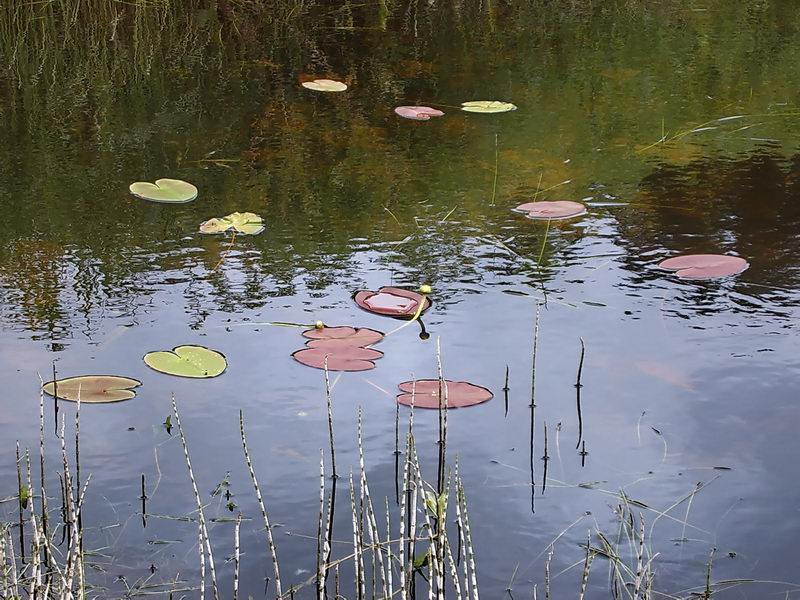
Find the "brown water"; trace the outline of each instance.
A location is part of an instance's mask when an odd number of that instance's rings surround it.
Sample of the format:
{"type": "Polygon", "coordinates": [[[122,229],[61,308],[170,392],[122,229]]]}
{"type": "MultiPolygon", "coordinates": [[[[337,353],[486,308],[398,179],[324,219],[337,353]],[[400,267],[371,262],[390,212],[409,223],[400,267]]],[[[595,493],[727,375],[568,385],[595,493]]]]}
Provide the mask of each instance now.
{"type": "MultiPolygon", "coordinates": [[[[276,530],[285,586],[306,580],[315,567],[319,450],[328,446],[323,374],[289,358],[303,343],[299,329],[253,324],[272,321],[358,325],[388,331],[398,323],[360,311],[350,299],[356,289],[431,283],[436,304],[423,320],[431,338],[423,342],[411,326],[380,344],[385,354],[374,371],[337,378],[333,398],[339,471],[357,468],[356,417],[364,410],[364,442],[373,497],[394,499],[395,387],[407,378],[435,376],[438,338],[446,377],[488,385],[496,394],[491,403],[450,413],[449,450],[466,482],[483,597],[530,597],[533,584],[542,585],[547,548],[555,539],[553,597],[576,597],[586,532],[615,532],[620,489],[640,503],[648,525],[669,508],[652,531],[658,590],[681,597],[704,582],[708,552],[717,547],[712,579],[757,579],[719,594],[722,598],[756,598],[797,588],[795,541],[800,533],[800,495],[795,480],[800,412],[797,324],[800,274],[800,123],[798,113],[800,18],[793,3],[777,1],[741,6],[713,0],[704,4],[615,2],[598,8],[569,3],[493,4],[304,5],[267,33],[241,15],[239,34],[212,11],[195,9],[159,33],[123,29],[110,51],[85,53],[66,43],[60,60],[31,51],[3,80],[0,139],[0,295],[0,374],[6,386],[0,402],[0,498],[17,494],[13,443],[35,450],[38,439],[38,386],[55,364],[59,374],[118,373],[144,381],[137,397],[127,403],[82,408],[82,470],[93,475],[85,518],[88,546],[101,549],[91,575],[102,596],[117,597],[156,568],[153,581],[197,580],[195,524],[138,515],[141,474],[147,475],[150,515],[187,515],[195,506],[178,439],[162,428],[173,392],[179,402],[200,489],[213,515],[230,516],[224,497],[209,494],[228,474],[233,501],[254,522],[243,528],[243,592],[261,598],[269,565],[238,437],[238,410],[246,412],[251,447],[276,530]],[[159,375],[142,364],[143,353],[187,343],[205,344],[226,354],[230,369],[218,379],[197,382],[159,375]],[[733,279],[685,282],[654,268],[660,259],[686,252],[736,253],[752,265],[733,279]],[[147,204],[128,195],[128,183],[161,177],[186,178],[201,189],[196,202],[178,206],[147,204]],[[548,228],[509,210],[534,196],[583,201],[589,214],[548,228]],[[236,210],[257,212],[268,226],[259,237],[230,239],[197,234],[198,223],[236,210]],[[535,490],[532,498],[530,459],[531,351],[537,303],[540,313],[536,382],[535,490]],[[586,346],[582,394],[586,465],[576,450],[575,381],[582,338],[586,346]],[[475,115],[448,108],[471,99],[499,99],[520,107],[507,115],[475,115]],[[316,94],[299,87],[299,76],[331,75],[349,82],[345,94],[316,94]],[[446,117],[422,123],[398,119],[395,105],[442,104],[446,117]],[[549,431],[548,482],[541,492],[544,423],[549,431]],[[509,367],[508,414],[501,391],[509,367]]],[[[424,466],[435,469],[437,415],[418,411],[414,421],[424,466]]],[[[219,558],[232,552],[232,524],[222,521],[211,528],[219,558]]],[[[609,597],[606,562],[597,562],[590,580],[589,597],[609,597]]],[[[0,504],[3,519],[15,519],[14,499],[0,504]]],[[[224,585],[229,585],[232,565],[219,567],[224,585]]],[[[60,404],[69,423],[75,406],[60,404]]],[[[346,506],[340,531],[348,539],[346,506]]]]}

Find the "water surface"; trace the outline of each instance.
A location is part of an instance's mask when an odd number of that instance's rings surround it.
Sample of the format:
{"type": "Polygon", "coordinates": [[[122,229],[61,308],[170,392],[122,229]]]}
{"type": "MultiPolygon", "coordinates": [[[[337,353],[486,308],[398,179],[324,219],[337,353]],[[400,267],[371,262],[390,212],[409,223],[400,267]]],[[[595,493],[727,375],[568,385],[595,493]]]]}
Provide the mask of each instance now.
{"type": "MultiPolygon", "coordinates": [[[[435,376],[438,339],[446,377],[484,384],[496,393],[492,402],[449,415],[449,451],[466,483],[484,597],[529,597],[534,583],[542,586],[548,546],[555,541],[553,587],[575,596],[587,532],[615,532],[619,491],[660,512],[703,487],[657,522],[650,544],[658,555],[656,589],[682,597],[704,582],[708,553],[716,547],[713,578],[793,582],[800,522],[794,460],[798,452],[798,228],[800,224],[799,73],[800,21],[790,2],[763,2],[746,8],[712,0],[705,4],[620,2],[589,8],[568,3],[305,4],[262,22],[245,12],[227,16],[200,6],[170,16],[166,28],[125,12],[117,38],[66,36],[59,54],[43,43],[4,57],[0,143],[0,295],[0,375],[6,383],[0,406],[2,498],[17,494],[13,443],[37,449],[39,374],[119,373],[145,382],[136,398],[126,403],[82,408],[82,470],[93,475],[85,518],[90,546],[100,549],[91,578],[115,598],[156,569],[153,581],[197,580],[196,526],[154,516],[191,514],[195,506],[179,440],[161,427],[176,395],[201,492],[211,504],[208,514],[231,518],[239,508],[254,522],[243,527],[243,591],[261,597],[269,566],[239,439],[238,410],[245,412],[251,448],[276,530],[285,586],[305,581],[315,567],[319,450],[329,446],[323,375],[289,358],[303,343],[299,329],[254,324],[271,321],[360,325],[388,331],[398,323],[362,312],[350,299],[356,289],[431,283],[436,304],[424,319],[430,340],[410,326],[380,344],[385,354],[374,371],[337,377],[333,397],[339,471],[357,468],[356,419],[363,409],[365,451],[373,497],[394,499],[395,387],[404,379],[435,376]],[[205,381],[174,379],[148,370],[141,355],[190,342],[224,351],[231,366],[221,378],[205,381]],[[712,282],[684,282],[654,268],[662,258],[686,252],[736,253],[752,263],[741,276],[712,282]],[[161,177],[185,178],[200,188],[198,201],[180,206],[150,205],[127,194],[130,182],[161,177]],[[548,227],[510,212],[533,197],[586,201],[588,215],[548,227]],[[235,240],[197,234],[199,222],[238,210],[259,213],[268,225],[263,235],[235,240]],[[534,498],[530,470],[531,355],[537,306],[541,317],[537,351],[534,498]],[[472,98],[512,101],[519,110],[501,115],[469,115],[452,107],[472,98]],[[447,116],[423,124],[396,118],[395,105],[427,103],[443,107],[447,116]],[[578,455],[575,383],[582,338],[586,347],[581,396],[587,457],[578,455]],[[334,76],[350,84],[344,94],[316,95],[298,84],[306,75],[334,76]],[[151,491],[146,526],[138,515],[141,474],[151,491]],[[227,477],[236,510],[210,492],[227,477]],[[548,427],[548,482],[542,493],[544,423],[548,427]],[[508,414],[501,391],[509,367],[508,414]]],[[[437,417],[424,411],[415,417],[418,446],[429,473],[435,471],[437,417]]],[[[718,594],[750,599],[795,588],[758,582],[718,594]]],[[[233,526],[224,519],[211,528],[219,562],[232,551],[233,526]]],[[[607,566],[598,558],[588,595],[608,598],[607,566]]],[[[52,407],[46,403],[53,478],[58,467],[52,407]]],[[[338,539],[350,539],[345,504],[338,539]]],[[[14,520],[15,503],[4,502],[3,517],[14,520]]],[[[233,568],[226,563],[219,571],[227,587],[233,568]]],[[[69,423],[75,407],[60,403],[69,423]]],[[[648,524],[659,514],[642,508],[648,524]]]]}

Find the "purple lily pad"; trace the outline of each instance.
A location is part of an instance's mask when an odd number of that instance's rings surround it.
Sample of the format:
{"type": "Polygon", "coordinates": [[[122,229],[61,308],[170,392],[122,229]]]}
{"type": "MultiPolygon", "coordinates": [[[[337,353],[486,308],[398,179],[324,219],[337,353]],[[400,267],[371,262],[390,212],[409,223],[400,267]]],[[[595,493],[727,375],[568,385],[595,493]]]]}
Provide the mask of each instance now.
{"type": "Polygon", "coordinates": [[[347,326],[340,326],[338,327],[326,327],[310,329],[303,332],[303,336],[312,340],[306,344],[309,347],[319,347],[323,344],[338,344],[350,346],[365,347],[380,342],[384,336],[382,332],[367,328],[355,328],[347,326]]]}
{"type": "Polygon", "coordinates": [[[370,370],[375,367],[374,360],[380,359],[383,355],[381,351],[355,346],[344,346],[340,345],[333,348],[307,348],[299,350],[292,354],[293,358],[302,364],[319,369],[324,369],[326,357],[328,370],[333,371],[346,371],[350,372],[370,370]]]}
{"type": "Polygon", "coordinates": [[[306,348],[297,351],[291,355],[300,363],[315,368],[324,369],[326,356],[329,371],[362,371],[369,370],[375,367],[374,361],[382,357],[384,353],[366,347],[382,340],[384,336],[381,332],[366,328],[355,328],[347,326],[313,328],[303,332],[303,336],[310,339],[306,344],[306,348]]]}
{"type": "Polygon", "coordinates": [[[727,255],[702,254],[680,256],[667,259],[658,264],[660,268],[676,272],[677,276],[684,279],[700,280],[720,278],[738,274],[749,268],[749,264],[744,258],[727,255]]]}
{"type": "Polygon", "coordinates": [[[423,303],[422,314],[431,307],[431,300],[419,292],[393,287],[384,287],[376,291],[359,291],[354,296],[354,300],[359,307],[372,313],[399,318],[412,318],[416,313],[421,303],[423,303]]]}
{"type": "MultiPolygon", "coordinates": [[[[411,406],[413,397],[415,408],[440,409],[440,399],[439,395],[440,383],[438,379],[424,379],[426,380],[407,381],[400,384],[399,389],[403,392],[397,396],[397,400],[400,404],[411,406]]],[[[447,404],[448,409],[472,406],[488,401],[493,397],[492,392],[486,388],[468,382],[445,380],[447,404]]]]}
{"type": "Polygon", "coordinates": [[[582,215],[586,213],[586,208],[583,204],[572,201],[563,200],[561,201],[542,201],[525,203],[513,209],[516,212],[524,213],[528,218],[540,220],[559,219],[566,219],[582,215]]]}
{"type": "Polygon", "coordinates": [[[425,106],[399,106],[394,109],[396,114],[404,118],[415,120],[422,120],[426,121],[433,117],[442,117],[445,113],[437,109],[425,106]]]}

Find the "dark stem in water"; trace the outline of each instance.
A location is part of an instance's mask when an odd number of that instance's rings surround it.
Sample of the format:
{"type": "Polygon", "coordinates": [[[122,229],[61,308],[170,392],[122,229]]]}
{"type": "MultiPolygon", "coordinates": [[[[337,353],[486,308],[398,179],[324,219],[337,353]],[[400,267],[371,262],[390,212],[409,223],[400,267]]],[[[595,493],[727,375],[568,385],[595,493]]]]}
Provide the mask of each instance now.
{"type": "Polygon", "coordinates": [[[535,435],[535,411],[536,407],[535,398],[535,382],[536,360],[538,341],[540,313],[540,306],[537,301],[536,307],[532,359],[531,384],[530,420],[530,457],[529,455],[530,471],[531,499],[531,511],[535,514],[535,468],[534,457],[535,435]]]}
{"type": "Polygon", "coordinates": [[[146,512],[147,508],[146,504],[148,497],[146,493],[145,476],[144,472],[141,475],[141,494],[140,498],[142,507],[142,519],[143,527],[146,528],[147,521],[146,520],[146,512]]]}
{"type": "Polygon", "coordinates": [[[578,421],[578,439],[576,445],[576,449],[580,447],[583,436],[583,423],[581,405],[581,393],[582,385],[581,380],[583,364],[584,364],[585,350],[585,344],[583,338],[580,338],[581,346],[581,352],[575,387],[576,389],[576,401],[578,421]]]}
{"type": "Polygon", "coordinates": [[[55,362],[54,360],[52,364],[52,369],[54,388],[53,396],[54,398],[54,431],[56,436],[58,436],[58,411],[59,413],[58,395],[57,372],[55,362]]]}
{"type": "Polygon", "coordinates": [[[509,400],[509,396],[508,392],[510,391],[509,384],[509,367],[510,366],[506,365],[505,374],[505,382],[504,386],[502,390],[504,393],[504,404],[505,412],[504,416],[508,416],[509,400]]]}
{"type": "Polygon", "coordinates": [[[544,495],[546,488],[547,475],[548,465],[550,458],[548,452],[548,433],[546,421],[543,423],[544,427],[544,454],[542,457],[544,464],[542,486],[542,495],[544,495]]]}
{"type": "Polygon", "coordinates": [[[334,521],[338,478],[333,478],[332,483],[331,492],[329,498],[328,530],[327,534],[329,542],[327,554],[324,561],[324,565],[329,565],[331,561],[333,533],[334,527],[334,521]]]}
{"type": "Polygon", "coordinates": [[[335,446],[333,426],[332,404],[327,355],[324,362],[325,380],[326,399],[328,414],[329,435],[331,452],[332,476],[334,480],[338,477],[336,466],[335,453],[335,446]]]}

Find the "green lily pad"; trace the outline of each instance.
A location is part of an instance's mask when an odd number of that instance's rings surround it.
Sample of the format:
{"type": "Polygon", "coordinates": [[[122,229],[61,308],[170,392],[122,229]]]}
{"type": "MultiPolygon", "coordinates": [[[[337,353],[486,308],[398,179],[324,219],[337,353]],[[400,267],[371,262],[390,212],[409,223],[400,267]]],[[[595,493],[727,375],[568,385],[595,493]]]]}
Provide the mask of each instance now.
{"type": "Polygon", "coordinates": [[[515,105],[510,103],[498,101],[471,101],[462,103],[462,110],[467,112],[480,113],[501,113],[513,111],[517,109],[515,105]]]}
{"type": "Polygon", "coordinates": [[[316,79],[312,81],[301,82],[303,87],[314,91],[325,92],[341,92],[346,90],[348,86],[341,82],[328,79],[316,79]]]}
{"type": "Polygon", "coordinates": [[[172,351],[156,351],[147,353],[144,357],[145,364],[155,370],[167,374],[181,377],[198,378],[211,378],[221,375],[227,367],[227,362],[223,354],[201,346],[189,345],[175,347],[172,351]]]}
{"type": "Polygon", "coordinates": [[[129,190],[135,196],[150,201],[164,203],[185,203],[194,200],[198,194],[197,188],[193,185],[185,181],[173,179],[159,179],[155,183],[143,182],[135,182],[129,186],[129,190]]]}
{"type": "Polygon", "coordinates": [[[81,403],[111,403],[131,399],[136,395],[133,389],[141,385],[141,381],[125,377],[101,375],[86,375],[60,379],[45,383],[42,388],[45,393],[52,396],[58,395],[58,399],[76,402],[80,396],[81,403]]]}
{"type": "Polygon", "coordinates": [[[248,212],[244,213],[235,212],[222,218],[213,218],[200,224],[200,232],[209,234],[222,233],[232,230],[240,234],[249,235],[255,235],[261,233],[265,229],[261,217],[253,213],[248,212]]]}

